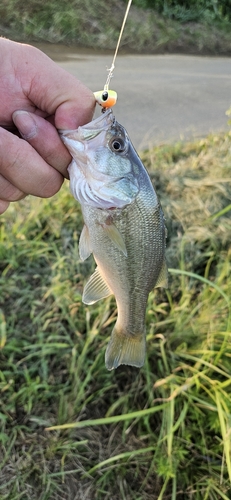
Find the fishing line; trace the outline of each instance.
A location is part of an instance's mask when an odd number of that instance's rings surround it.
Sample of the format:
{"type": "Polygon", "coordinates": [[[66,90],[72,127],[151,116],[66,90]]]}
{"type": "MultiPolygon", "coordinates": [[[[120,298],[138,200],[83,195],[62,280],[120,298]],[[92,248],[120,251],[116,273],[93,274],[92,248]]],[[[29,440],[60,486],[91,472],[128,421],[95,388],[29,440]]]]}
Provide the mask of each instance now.
{"type": "Polygon", "coordinates": [[[104,108],[103,111],[115,105],[117,100],[117,94],[114,90],[109,90],[109,86],[111,79],[113,76],[113,72],[115,68],[115,62],[120,44],[125,25],[128,15],[132,2],[132,0],[128,0],[127,8],[126,9],[123,20],[121,28],[116,47],[114,55],[110,69],[108,70],[108,74],[105,85],[104,86],[104,90],[94,92],[94,95],[97,102],[104,108]]]}
{"type": "Polygon", "coordinates": [[[120,32],[117,43],[113,59],[111,67],[108,71],[109,71],[107,79],[104,87],[104,91],[108,91],[110,81],[113,76],[113,72],[115,68],[115,62],[117,55],[118,51],[121,41],[122,36],[126,22],[128,15],[132,2],[132,0],[129,0],[128,3],[124,17],[120,32]]]}

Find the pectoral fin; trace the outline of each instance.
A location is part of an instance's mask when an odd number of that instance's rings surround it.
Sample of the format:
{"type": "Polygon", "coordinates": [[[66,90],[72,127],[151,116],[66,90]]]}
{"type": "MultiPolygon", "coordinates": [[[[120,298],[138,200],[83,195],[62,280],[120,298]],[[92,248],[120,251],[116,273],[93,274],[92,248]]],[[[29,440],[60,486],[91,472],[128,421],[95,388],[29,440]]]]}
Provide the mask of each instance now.
{"type": "Polygon", "coordinates": [[[86,225],[84,225],[83,229],[80,236],[79,243],[79,255],[81,260],[83,261],[87,259],[90,255],[92,252],[90,245],[89,231],[88,230],[86,225]]]}
{"type": "Polygon", "coordinates": [[[119,250],[123,252],[123,253],[127,258],[127,252],[125,244],[123,239],[119,231],[116,226],[113,223],[107,224],[106,223],[102,225],[103,228],[107,234],[107,235],[119,250]]]}
{"type": "Polygon", "coordinates": [[[161,270],[160,271],[157,282],[155,286],[155,288],[158,287],[168,288],[168,271],[167,267],[166,260],[164,259],[161,270]]]}
{"type": "Polygon", "coordinates": [[[82,298],[83,303],[87,304],[89,305],[94,303],[101,299],[106,297],[112,294],[112,292],[102,277],[100,273],[98,268],[97,267],[95,271],[93,274],[90,278],[86,285],[85,285],[82,298]]]}

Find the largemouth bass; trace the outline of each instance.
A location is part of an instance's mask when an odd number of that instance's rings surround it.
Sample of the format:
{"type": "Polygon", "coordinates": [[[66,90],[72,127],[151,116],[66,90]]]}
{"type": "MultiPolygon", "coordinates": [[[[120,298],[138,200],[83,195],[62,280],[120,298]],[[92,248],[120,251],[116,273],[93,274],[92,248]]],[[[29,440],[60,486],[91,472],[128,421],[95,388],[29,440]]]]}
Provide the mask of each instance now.
{"type": "Polygon", "coordinates": [[[165,229],[163,212],[147,172],[135,150],[123,126],[116,121],[110,108],[98,118],[76,130],[61,132],[61,137],[73,158],[68,168],[70,179],[70,188],[73,195],[80,203],[85,224],[80,237],[79,246],[80,259],[85,260],[92,253],[97,264],[97,268],[85,286],[82,299],[85,304],[91,304],[112,294],[115,295],[118,311],[118,317],[106,350],[105,361],[107,369],[112,370],[122,364],[140,367],[144,364],[146,347],[145,334],[145,315],[148,296],[153,287],[167,287],[167,270],[165,258],[165,229]]]}

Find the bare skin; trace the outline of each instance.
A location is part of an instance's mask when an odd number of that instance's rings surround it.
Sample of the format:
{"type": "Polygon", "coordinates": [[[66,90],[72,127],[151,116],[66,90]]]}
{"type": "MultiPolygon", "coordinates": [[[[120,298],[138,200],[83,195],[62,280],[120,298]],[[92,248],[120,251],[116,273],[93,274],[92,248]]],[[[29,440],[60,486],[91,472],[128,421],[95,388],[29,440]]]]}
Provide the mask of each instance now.
{"type": "Polygon", "coordinates": [[[19,200],[29,194],[41,197],[51,197],[61,188],[64,179],[67,175],[67,167],[71,160],[70,155],[60,139],[57,129],[74,129],[92,120],[95,103],[93,93],[78,80],[62,69],[42,52],[32,46],[16,43],[6,39],[0,38],[0,191],[0,214],[6,210],[10,202],[19,200]]]}

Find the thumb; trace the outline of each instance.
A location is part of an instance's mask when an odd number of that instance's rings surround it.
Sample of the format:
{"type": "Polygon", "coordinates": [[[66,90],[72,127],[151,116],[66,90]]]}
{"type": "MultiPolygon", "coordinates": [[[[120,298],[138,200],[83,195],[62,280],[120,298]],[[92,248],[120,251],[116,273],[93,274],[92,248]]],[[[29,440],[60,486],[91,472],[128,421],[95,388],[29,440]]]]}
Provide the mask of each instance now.
{"type": "MultiPolygon", "coordinates": [[[[41,51],[31,46],[27,46],[27,61],[30,65],[30,85],[27,89],[27,97],[41,110],[49,114],[55,116],[55,126],[59,129],[72,129],[91,121],[93,116],[95,105],[95,97],[91,90],[72,75],[64,70],[41,51]]],[[[28,71],[28,65],[22,65],[20,60],[20,70],[28,71]]]]}

